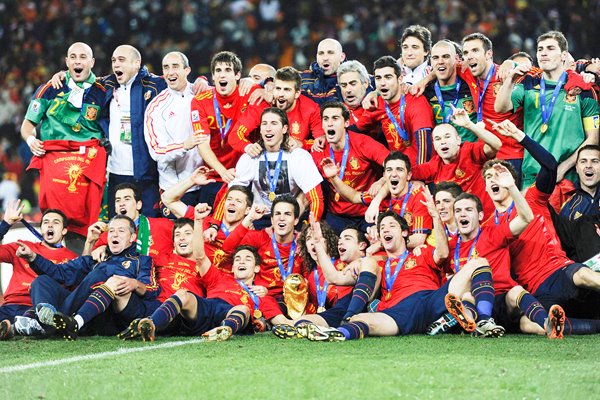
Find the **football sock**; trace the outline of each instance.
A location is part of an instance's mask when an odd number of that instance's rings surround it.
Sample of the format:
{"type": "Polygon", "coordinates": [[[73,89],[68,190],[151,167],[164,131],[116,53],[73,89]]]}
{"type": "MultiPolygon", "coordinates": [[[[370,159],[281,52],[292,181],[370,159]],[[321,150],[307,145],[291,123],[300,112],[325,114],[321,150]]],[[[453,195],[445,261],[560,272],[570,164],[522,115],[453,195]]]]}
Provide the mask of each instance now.
{"type": "Polygon", "coordinates": [[[491,318],[494,300],[494,289],[492,277],[492,272],[490,266],[483,266],[476,269],[471,276],[471,292],[474,297],[478,316],[478,320],[485,320],[491,318]]]}
{"type": "Polygon", "coordinates": [[[463,298],[462,302],[464,309],[470,311],[470,312],[474,321],[477,321],[478,319],[478,314],[476,306],[470,300],[464,299],[463,298]]]}
{"type": "Polygon", "coordinates": [[[343,320],[349,320],[352,316],[361,312],[365,309],[367,303],[374,290],[377,278],[375,274],[367,271],[364,271],[359,274],[357,282],[353,290],[351,299],[345,315],[344,314],[343,320]]]}
{"type": "Polygon", "coordinates": [[[600,331],[600,320],[583,319],[565,318],[564,329],[564,335],[581,335],[599,333],[600,331]]]}
{"type": "Polygon", "coordinates": [[[84,323],[88,322],[96,316],[106,311],[116,296],[113,291],[108,287],[104,283],[95,289],[78,311],[77,315],[81,317],[81,321],[77,321],[80,329],[84,323]]]}
{"type": "Polygon", "coordinates": [[[182,304],[180,298],[176,295],[172,295],[157,309],[155,311],[150,318],[151,318],[155,325],[157,331],[165,329],[177,315],[181,312],[182,304]]]}
{"type": "Polygon", "coordinates": [[[521,311],[525,314],[525,316],[543,328],[545,321],[548,317],[548,312],[541,304],[538,300],[527,291],[523,290],[517,298],[517,305],[521,311]]]}
{"type": "Polygon", "coordinates": [[[248,322],[248,318],[245,313],[240,310],[232,310],[223,321],[222,325],[227,326],[231,328],[234,334],[245,327],[248,322]]]}
{"type": "Polygon", "coordinates": [[[367,324],[363,322],[358,321],[356,322],[350,322],[346,324],[342,327],[338,328],[339,331],[343,333],[347,341],[348,340],[361,339],[369,334],[369,328],[367,324]]]}

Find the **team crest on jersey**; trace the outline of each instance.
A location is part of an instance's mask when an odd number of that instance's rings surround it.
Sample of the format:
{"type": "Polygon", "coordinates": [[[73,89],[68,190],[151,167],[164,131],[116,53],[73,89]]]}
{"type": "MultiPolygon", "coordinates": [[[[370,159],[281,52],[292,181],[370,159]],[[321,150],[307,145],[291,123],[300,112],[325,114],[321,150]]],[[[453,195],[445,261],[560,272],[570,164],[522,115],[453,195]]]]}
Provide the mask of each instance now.
{"type": "Polygon", "coordinates": [[[438,102],[438,100],[437,96],[435,96],[431,98],[430,101],[431,102],[438,102]]]}
{"type": "Polygon", "coordinates": [[[145,92],[144,96],[144,100],[146,100],[146,101],[150,99],[152,95],[151,91],[149,90],[145,92]]]}
{"type": "Polygon", "coordinates": [[[414,221],[413,214],[409,212],[405,211],[403,218],[405,219],[408,225],[408,226],[412,226],[414,221]]]}
{"type": "Polygon", "coordinates": [[[472,253],[471,258],[474,259],[479,258],[479,254],[476,248],[474,248],[472,253]]]}
{"type": "Polygon", "coordinates": [[[412,258],[409,258],[404,264],[404,269],[407,270],[414,268],[416,265],[416,260],[412,258]]]}
{"type": "Polygon", "coordinates": [[[192,110],[191,115],[192,122],[199,122],[200,120],[199,115],[199,111],[197,110],[192,110]]]}
{"type": "Polygon", "coordinates": [[[498,94],[500,90],[502,84],[499,82],[493,84],[493,92],[495,98],[498,94]]]}
{"type": "Polygon", "coordinates": [[[97,155],[98,150],[94,147],[91,147],[88,152],[87,157],[90,159],[94,159],[97,155]]]}
{"type": "Polygon", "coordinates": [[[177,272],[174,277],[173,280],[172,289],[176,291],[180,289],[183,284],[188,280],[188,278],[186,274],[177,272]]]}
{"type": "Polygon", "coordinates": [[[455,173],[456,177],[461,178],[463,178],[465,176],[465,172],[459,168],[458,167],[455,171],[455,173]]]}
{"type": "Polygon", "coordinates": [[[213,264],[215,267],[219,267],[222,262],[225,258],[225,254],[223,250],[219,249],[218,249],[214,252],[213,259],[213,264]]]}
{"type": "Polygon", "coordinates": [[[355,170],[359,169],[360,165],[358,159],[355,158],[351,158],[349,162],[350,163],[350,167],[354,170],[355,170]]]}
{"type": "Polygon", "coordinates": [[[122,262],[122,266],[126,269],[129,269],[131,265],[131,261],[127,260],[127,261],[122,262]]]}
{"type": "Polygon", "coordinates": [[[88,105],[86,108],[85,117],[87,120],[92,121],[96,120],[98,112],[98,110],[96,107],[88,105]]]}
{"type": "Polygon", "coordinates": [[[300,133],[300,124],[296,121],[295,120],[292,124],[292,135],[299,135],[300,133]]]}
{"type": "Polygon", "coordinates": [[[465,100],[462,104],[465,111],[469,114],[473,113],[475,110],[474,101],[472,100],[465,100]]]}
{"type": "Polygon", "coordinates": [[[577,97],[576,95],[571,94],[571,92],[570,92],[566,94],[564,100],[565,103],[573,104],[576,103],[577,97]]]}

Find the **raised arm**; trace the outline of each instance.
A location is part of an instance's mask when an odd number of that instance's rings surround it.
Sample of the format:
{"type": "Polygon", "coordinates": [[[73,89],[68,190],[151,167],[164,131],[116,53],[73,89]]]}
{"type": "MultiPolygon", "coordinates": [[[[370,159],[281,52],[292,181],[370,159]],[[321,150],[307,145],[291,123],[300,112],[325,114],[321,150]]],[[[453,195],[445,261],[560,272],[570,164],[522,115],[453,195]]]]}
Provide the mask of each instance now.
{"type": "Polygon", "coordinates": [[[178,218],[180,218],[184,216],[187,210],[188,206],[180,200],[191,187],[196,186],[202,186],[216,181],[213,179],[208,179],[208,175],[213,171],[203,166],[198,168],[186,179],[180,181],[165,191],[161,194],[161,199],[166,207],[178,218]]]}
{"type": "Polygon", "coordinates": [[[327,157],[321,161],[321,165],[323,172],[324,177],[333,185],[336,191],[348,201],[355,204],[359,204],[362,203],[362,197],[361,193],[357,191],[343,182],[339,177],[340,168],[332,159],[327,157]]]}
{"type": "Polygon", "coordinates": [[[509,192],[514,202],[518,214],[510,223],[510,229],[513,236],[518,236],[525,230],[534,217],[534,215],[529,205],[517,187],[514,179],[506,167],[495,163],[493,167],[497,174],[497,175],[494,179],[497,184],[501,187],[506,188],[509,192]]]}
{"type": "Polygon", "coordinates": [[[459,126],[467,129],[474,133],[485,144],[483,149],[485,154],[488,158],[494,158],[502,145],[501,140],[491,132],[480,126],[472,122],[464,109],[460,108],[453,108],[452,122],[459,126]]]}
{"type": "Polygon", "coordinates": [[[200,275],[203,276],[207,273],[211,265],[210,259],[206,256],[204,248],[203,231],[203,220],[210,214],[211,208],[206,203],[202,203],[197,205],[196,204],[194,218],[194,229],[192,247],[193,245],[193,256],[196,261],[196,268],[200,275]]]}
{"type": "Polygon", "coordinates": [[[449,256],[449,248],[446,230],[435,205],[435,202],[427,186],[426,186],[423,193],[426,200],[421,202],[426,206],[433,221],[433,228],[435,235],[436,246],[433,254],[434,262],[439,265],[442,262],[449,256]]]}
{"type": "Polygon", "coordinates": [[[497,113],[504,113],[512,111],[514,107],[511,97],[513,89],[518,79],[523,76],[529,71],[530,67],[523,64],[519,64],[508,72],[508,76],[504,80],[495,101],[494,108],[497,113]]]}

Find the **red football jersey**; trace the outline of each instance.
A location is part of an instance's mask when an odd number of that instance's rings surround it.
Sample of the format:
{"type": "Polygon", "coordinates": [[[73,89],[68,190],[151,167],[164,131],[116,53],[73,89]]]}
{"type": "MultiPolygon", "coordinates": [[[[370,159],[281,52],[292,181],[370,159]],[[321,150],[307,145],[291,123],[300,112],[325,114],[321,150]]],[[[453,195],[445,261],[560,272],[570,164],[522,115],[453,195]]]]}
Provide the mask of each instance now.
{"type": "MultiPolygon", "coordinates": [[[[423,187],[417,187],[408,192],[404,195],[398,198],[393,198],[389,197],[381,202],[380,211],[385,211],[390,209],[400,215],[404,217],[408,224],[410,229],[410,234],[417,233],[430,233],[433,228],[433,221],[426,207],[422,202],[426,201],[423,191],[423,187]],[[402,207],[407,196],[406,204],[404,212],[402,214],[402,207]]],[[[372,197],[366,193],[362,193],[363,200],[367,205],[371,203],[372,197]]]]}
{"type": "MultiPolygon", "coordinates": [[[[328,282],[325,308],[331,308],[340,299],[345,296],[352,293],[354,286],[337,286],[328,282]]],[[[305,271],[304,276],[308,280],[309,305],[307,305],[307,313],[315,313],[318,307],[318,300],[316,288],[316,284],[314,270],[312,271],[305,271]]],[[[319,284],[321,291],[326,280],[320,265],[316,266],[319,279],[319,284]]],[[[334,263],[335,268],[340,271],[345,268],[346,264],[337,258],[334,263]]]]}
{"type": "Polygon", "coordinates": [[[172,295],[179,289],[184,289],[202,297],[204,296],[204,289],[202,285],[200,277],[196,270],[196,262],[173,253],[163,253],[155,258],[155,268],[157,276],[157,281],[161,289],[161,291],[157,299],[163,302],[172,295]]]}
{"type": "MultiPolygon", "coordinates": [[[[173,229],[173,221],[166,218],[156,218],[148,217],[150,228],[150,239],[149,256],[154,258],[163,253],[173,253],[173,239],[172,235],[173,229]]],[[[106,245],[108,244],[107,237],[107,232],[103,232],[99,239],[93,247],[95,249],[100,246],[106,245]]]]}
{"type": "MultiPolygon", "coordinates": [[[[377,123],[381,123],[382,129],[387,141],[389,149],[393,151],[401,151],[410,158],[412,166],[427,161],[426,156],[428,139],[424,137],[417,138],[416,132],[422,129],[431,129],[434,125],[432,109],[427,100],[424,96],[415,97],[409,94],[405,95],[405,112],[403,122],[400,117],[400,101],[389,105],[391,111],[401,128],[405,130],[409,139],[405,141],[400,136],[385,110],[385,104],[383,98],[378,97],[378,108],[373,111],[365,111],[355,126],[362,132],[368,132],[372,130],[377,123]]],[[[428,131],[427,135],[432,134],[428,131]]]]}
{"type": "MultiPolygon", "coordinates": [[[[548,207],[548,200],[550,195],[540,192],[535,185],[528,189],[525,197],[534,214],[534,219],[515,241],[510,245],[511,267],[516,280],[520,284],[528,291],[533,294],[546,279],[557,270],[573,263],[566,255],[561,246],[560,241],[555,230],[548,207]]],[[[518,214],[515,208],[510,214],[506,212],[498,215],[499,223],[509,221],[515,218],[518,214]]],[[[492,217],[485,223],[494,226],[496,220],[492,217]]]]}
{"type": "MultiPolygon", "coordinates": [[[[199,94],[192,100],[191,107],[191,113],[192,125],[195,133],[201,131],[205,134],[210,135],[210,147],[221,164],[227,169],[234,168],[239,158],[243,152],[237,152],[229,145],[228,138],[234,134],[233,127],[248,106],[248,99],[253,90],[245,96],[241,96],[237,87],[229,96],[222,96],[212,89],[203,92],[199,94]],[[221,120],[220,125],[224,131],[225,137],[221,138],[221,133],[217,119],[214,104],[214,99],[215,93],[221,116],[221,120]],[[228,123],[230,124],[229,129],[225,131],[228,123]]],[[[209,176],[220,182],[223,181],[215,171],[209,176]]]]}
{"type": "MultiPolygon", "coordinates": [[[[483,96],[482,107],[482,116],[487,130],[495,134],[502,142],[502,146],[498,152],[497,158],[502,159],[522,159],[524,154],[523,148],[515,139],[499,134],[493,130],[488,120],[498,123],[509,118],[519,129],[523,129],[523,110],[521,106],[515,113],[511,111],[504,113],[497,113],[494,108],[494,104],[502,83],[497,76],[499,66],[494,63],[495,71],[483,96]]],[[[468,67],[463,73],[460,67],[457,67],[458,75],[466,81],[471,91],[475,106],[477,111],[479,102],[479,94],[484,90],[484,79],[476,79],[472,74],[468,67]]]]}
{"type": "MultiPolygon", "coordinates": [[[[233,275],[219,270],[211,266],[207,272],[202,278],[206,291],[206,298],[218,298],[223,300],[233,306],[245,305],[250,309],[251,315],[255,305],[251,297],[236,280],[233,275]]],[[[258,308],[262,313],[264,317],[268,320],[278,315],[282,314],[277,302],[273,297],[269,296],[259,297],[259,304],[258,308]]]]}
{"type": "MultiPolygon", "coordinates": [[[[295,105],[287,114],[289,124],[288,131],[290,136],[303,142],[303,148],[309,152],[314,139],[324,135],[320,115],[320,108],[313,100],[303,95],[301,95],[296,101],[295,105]]],[[[248,107],[240,120],[232,129],[232,134],[229,138],[229,144],[237,151],[243,153],[246,146],[254,141],[249,138],[249,134],[260,127],[261,114],[263,110],[270,106],[266,103],[262,102],[257,105],[248,107]]]]}
{"type": "MultiPolygon", "coordinates": [[[[255,279],[255,285],[260,285],[266,287],[269,295],[277,297],[282,295],[283,291],[283,282],[282,277],[272,245],[271,236],[265,230],[255,231],[248,230],[241,224],[233,230],[223,244],[223,250],[227,253],[233,253],[239,245],[249,245],[256,248],[261,259],[260,270],[255,279]]],[[[291,243],[281,244],[277,242],[277,245],[284,268],[288,268],[288,260],[290,255],[291,243]]],[[[297,248],[294,259],[291,273],[300,273],[303,260],[297,248]]]]}
{"type": "Polygon", "coordinates": [[[482,173],[482,167],[489,159],[485,154],[483,149],[485,144],[480,141],[476,142],[465,142],[461,144],[458,157],[455,161],[446,165],[436,153],[429,162],[419,165],[413,166],[412,171],[412,179],[422,181],[428,183],[432,182],[437,183],[444,181],[449,181],[457,183],[465,192],[471,193],[479,197],[483,205],[484,214],[488,216],[492,214],[495,208],[485,189],[485,184],[482,173]]]}
{"type": "MultiPolygon", "coordinates": [[[[342,180],[351,187],[360,192],[368,190],[372,184],[382,176],[383,162],[390,152],[387,148],[373,139],[365,135],[348,132],[349,142],[349,150],[344,173],[342,180]]],[[[340,195],[335,190],[334,186],[329,182],[328,183],[332,194],[328,203],[328,210],[334,214],[346,216],[362,216],[366,213],[367,206],[363,204],[354,204],[347,201],[340,195]]],[[[324,158],[331,158],[329,142],[325,148],[322,152],[315,152],[311,153],[320,173],[323,174],[321,162],[324,158]]],[[[344,150],[333,152],[335,164],[342,164],[344,150]]]]}
{"type": "MultiPolygon", "coordinates": [[[[381,300],[377,308],[378,312],[392,307],[411,295],[418,292],[428,290],[436,290],[441,286],[440,275],[440,266],[434,263],[433,255],[434,247],[426,247],[421,250],[421,255],[417,256],[410,252],[403,264],[391,288],[388,288],[388,284],[386,278],[386,267],[387,259],[379,260],[378,264],[381,270],[381,300]]],[[[392,276],[398,267],[399,258],[391,259],[390,266],[390,272],[392,276]]]]}
{"type": "MultiPolygon", "coordinates": [[[[497,226],[492,226],[486,225],[482,227],[479,237],[468,241],[461,241],[459,251],[459,270],[464,266],[469,259],[469,255],[473,258],[486,258],[490,264],[492,273],[495,291],[497,295],[508,291],[518,284],[512,279],[510,270],[511,262],[509,251],[509,246],[515,239],[511,232],[508,223],[503,223],[497,226]]],[[[450,251],[445,267],[446,272],[450,274],[455,273],[454,259],[456,246],[458,245],[458,240],[449,243],[450,251]]]]}
{"type": "MultiPolygon", "coordinates": [[[[219,269],[227,272],[231,272],[232,259],[229,254],[227,254],[221,249],[226,238],[226,233],[220,228],[214,241],[212,242],[204,241],[204,247],[205,253],[211,262],[211,264],[219,269]]],[[[205,230],[213,223],[221,226],[221,222],[209,217],[204,219],[203,226],[203,230],[205,230]]],[[[194,220],[194,207],[188,206],[184,217],[194,220]]]]}
{"type": "MultiPolygon", "coordinates": [[[[12,264],[13,268],[13,273],[6,290],[4,294],[4,302],[1,304],[17,304],[31,306],[32,304],[29,292],[32,281],[38,276],[24,259],[16,256],[16,252],[19,246],[15,243],[0,245],[0,262],[12,264]]],[[[56,264],[63,263],[79,256],[65,247],[57,248],[50,248],[38,242],[37,243],[24,241],[31,249],[35,253],[40,255],[56,264]]]]}

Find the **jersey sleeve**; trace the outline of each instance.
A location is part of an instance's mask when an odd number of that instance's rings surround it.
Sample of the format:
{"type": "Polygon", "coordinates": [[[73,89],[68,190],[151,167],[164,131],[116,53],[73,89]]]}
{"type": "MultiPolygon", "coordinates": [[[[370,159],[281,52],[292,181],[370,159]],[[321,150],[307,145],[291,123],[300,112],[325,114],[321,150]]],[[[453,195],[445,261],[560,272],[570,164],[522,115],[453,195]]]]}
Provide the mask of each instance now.
{"type": "Polygon", "coordinates": [[[477,142],[466,142],[461,145],[465,146],[465,150],[461,149],[461,151],[467,151],[469,154],[473,163],[482,165],[489,160],[488,156],[485,153],[484,149],[485,143],[479,139],[477,142]]]}
{"type": "Polygon", "coordinates": [[[422,189],[418,189],[420,190],[415,194],[413,210],[413,223],[411,227],[411,234],[420,233],[430,233],[433,228],[433,222],[432,218],[429,213],[427,207],[421,202],[426,200],[425,199],[422,189]]]}
{"type": "Polygon", "coordinates": [[[232,128],[231,132],[228,136],[228,143],[233,149],[241,153],[244,153],[245,147],[251,143],[249,139],[250,133],[260,126],[260,122],[262,111],[268,106],[264,101],[256,105],[249,105],[232,128]]]}
{"type": "MultiPolygon", "coordinates": [[[[39,124],[52,104],[53,100],[48,98],[47,97],[52,88],[51,84],[46,84],[39,87],[36,91],[28,107],[25,117],[25,119],[30,121],[35,124],[39,124]]],[[[57,102],[61,101],[60,99],[56,99],[57,102]]]]}
{"type": "Polygon", "coordinates": [[[426,183],[433,182],[435,178],[436,172],[433,167],[433,163],[430,161],[425,163],[416,165],[411,168],[411,179],[417,181],[422,181],[426,183]]]}
{"type": "Polygon", "coordinates": [[[165,119],[160,116],[160,102],[165,100],[161,95],[154,98],[148,106],[145,115],[144,136],[151,158],[156,161],[170,162],[178,159],[184,156],[187,151],[184,147],[183,142],[179,143],[173,143],[169,134],[166,128],[165,119]]]}
{"type": "Polygon", "coordinates": [[[598,130],[600,125],[599,120],[599,113],[600,113],[598,101],[592,96],[590,90],[590,96],[581,96],[581,102],[583,126],[585,131],[594,130],[598,130]]]}
{"type": "Polygon", "coordinates": [[[357,151],[361,153],[363,157],[372,161],[382,166],[385,159],[390,153],[389,149],[382,144],[378,142],[370,137],[366,135],[357,135],[353,138],[359,138],[359,146],[356,146],[357,151]]]}
{"type": "Polygon", "coordinates": [[[511,100],[513,107],[513,112],[516,112],[516,110],[524,105],[525,94],[525,90],[524,85],[520,83],[515,85],[511,94],[511,100]]]}
{"type": "Polygon", "coordinates": [[[323,181],[323,179],[310,153],[302,149],[293,149],[292,155],[294,158],[294,165],[298,165],[298,168],[294,168],[294,179],[300,188],[305,194],[318,185],[323,181]]]}
{"type": "Polygon", "coordinates": [[[140,268],[136,277],[137,280],[145,285],[146,291],[144,294],[144,298],[148,300],[153,299],[157,297],[160,291],[160,289],[156,279],[155,267],[152,257],[142,256],[140,258],[140,268]]]}
{"type": "Polygon", "coordinates": [[[234,180],[229,184],[229,187],[236,185],[248,186],[254,179],[256,172],[256,163],[248,154],[244,153],[240,157],[236,165],[235,172],[236,170],[236,176],[234,180]]]}

